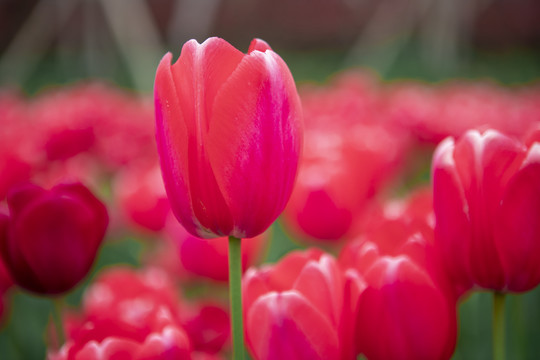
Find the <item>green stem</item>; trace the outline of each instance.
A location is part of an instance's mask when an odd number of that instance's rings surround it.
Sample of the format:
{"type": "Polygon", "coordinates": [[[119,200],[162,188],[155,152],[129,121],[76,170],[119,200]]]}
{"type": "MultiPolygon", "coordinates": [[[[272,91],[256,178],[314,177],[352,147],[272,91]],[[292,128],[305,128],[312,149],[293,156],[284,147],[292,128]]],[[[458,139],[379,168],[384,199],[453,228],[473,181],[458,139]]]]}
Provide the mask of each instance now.
{"type": "Polygon", "coordinates": [[[229,294],[230,304],[231,322],[233,351],[233,359],[238,360],[244,360],[244,338],[243,323],[242,300],[242,291],[241,286],[242,274],[241,251],[241,240],[230,235],[229,240],[229,294]]]}
{"type": "Polygon", "coordinates": [[[493,360],[505,360],[505,323],[504,314],[505,306],[505,293],[495,292],[493,294],[493,360]]]}
{"type": "Polygon", "coordinates": [[[54,324],[57,337],[58,345],[60,349],[65,342],[65,332],[62,319],[62,312],[63,302],[61,297],[51,299],[52,303],[52,316],[54,324]]]}

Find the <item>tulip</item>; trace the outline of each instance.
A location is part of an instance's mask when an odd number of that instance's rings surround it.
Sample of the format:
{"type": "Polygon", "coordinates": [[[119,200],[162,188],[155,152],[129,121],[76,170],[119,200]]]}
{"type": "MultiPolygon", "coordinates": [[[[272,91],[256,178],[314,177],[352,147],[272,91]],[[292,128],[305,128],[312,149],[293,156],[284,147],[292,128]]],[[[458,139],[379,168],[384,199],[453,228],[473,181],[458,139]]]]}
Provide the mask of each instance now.
{"type": "Polygon", "coordinates": [[[313,249],[303,252],[292,252],[275,265],[259,269],[251,268],[246,272],[243,283],[245,323],[247,343],[255,360],[272,359],[340,359],[343,351],[340,338],[343,301],[343,277],[334,259],[318,250],[313,249]]]}
{"type": "Polygon", "coordinates": [[[456,283],[504,292],[524,292],[536,287],[540,282],[540,227],[538,221],[540,214],[540,144],[532,142],[529,146],[493,130],[481,132],[471,130],[457,140],[448,138],[439,145],[434,155],[432,173],[434,190],[434,209],[436,217],[436,239],[440,247],[446,267],[456,283]]]}
{"type": "Polygon", "coordinates": [[[493,130],[482,132],[471,130],[456,141],[449,137],[439,145],[433,157],[432,172],[434,191],[434,207],[436,218],[436,238],[445,264],[455,283],[494,290],[493,297],[493,357],[498,360],[504,359],[504,301],[506,292],[524,292],[532,289],[540,283],[540,227],[538,220],[540,213],[540,144],[534,141],[534,136],[524,143],[493,130]]]}
{"type": "Polygon", "coordinates": [[[166,54],[158,66],[155,83],[156,137],[165,187],[174,213],[183,226],[193,235],[205,238],[228,236],[239,238],[253,237],[263,232],[276,218],[284,208],[292,190],[302,143],[301,107],[292,76],[283,60],[262,40],[253,39],[247,54],[243,54],[222,39],[210,38],[200,45],[194,39],[186,43],[177,62],[171,65],[171,53],[166,54]]]}
{"type": "Polygon", "coordinates": [[[81,347],[77,347],[76,344],[70,343],[63,347],[59,353],[49,353],[48,360],[99,360],[122,359],[144,360],[163,359],[191,360],[191,353],[189,339],[183,329],[170,325],[159,332],[153,332],[140,342],[135,340],[116,337],[108,337],[100,341],[93,340],[86,343],[81,347]]]}
{"type": "Polygon", "coordinates": [[[301,92],[305,121],[304,151],[297,182],[283,216],[286,225],[296,237],[307,240],[323,241],[333,243],[353,237],[358,221],[373,202],[373,198],[394,176],[402,161],[407,138],[402,131],[397,132],[392,127],[377,121],[376,115],[380,112],[376,106],[374,85],[365,85],[366,80],[351,73],[345,73],[328,88],[308,89],[301,92]]]}
{"type": "Polygon", "coordinates": [[[71,337],[80,342],[80,338],[97,340],[101,341],[108,336],[123,337],[141,341],[154,331],[162,330],[164,326],[170,323],[180,325],[179,312],[182,307],[182,303],[177,294],[173,283],[166,273],[159,269],[149,268],[139,272],[124,267],[115,267],[100,275],[96,280],[86,291],[83,298],[83,322],[90,322],[92,326],[80,326],[71,332],[71,337]]]}
{"type": "Polygon", "coordinates": [[[13,188],[7,198],[11,216],[0,215],[0,252],[7,268],[16,284],[32,292],[40,294],[58,294],[68,291],[84,278],[91,266],[104,236],[108,221],[107,209],[86,187],[79,183],[57,185],[48,191],[34,185],[23,185],[13,188]]]}
{"type": "Polygon", "coordinates": [[[425,226],[417,226],[407,214],[400,220],[381,220],[377,229],[371,229],[369,233],[348,244],[342,251],[338,261],[347,273],[346,286],[354,288],[358,278],[364,281],[362,291],[351,292],[352,296],[357,295],[356,301],[352,298],[351,317],[356,321],[353,327],[353,337],[357,353],[362,353],[370,359],[450,359],[454,348],[457,332],[455,297],[448,291],[440,276],[431,266],[429,236],[424,234],[428,231],[425,226]]]}
{"type": "Polygon", "coordinates": [[[192,343],[193,350],[203,352],[209,354],[216,354],[221,351],[228,341],[230,336],[230,326],[229,315],[226,309],[217,303],[207,302],[202,302],[194,306],[193,310],[185,315],[182,324],[192,343]]]}
{"type": "Polygon", "coordinates": [[[148,268],[138,271],[122,267],[115,267],[101,274],[87,289],[83,298],[82,314],[66,317],[64,322],[68,333],[68,341],[58,352],[50,351],[49,360],[78,359],[111,359],[116,357],[130,359],[190,359],[191,346],[189,338],[180,321],[179,312],[183,306],[177,294],[173,283],[163,271],[153,268],[148,268]]]}
{"type": "Polygon", "coordinates": [[[159,168],[156,162],[155,166],[140,165],[131,167],[117,175],[114,184],[115,196],[122,213],[128,222],[132,223],[143,230],[149,230],[153,232],[158,232],[164,228],[170,209],[169,201],[166,195],[159,168]]]}
{"type": "MultiPolygon", "coordinates": [[[[168,230],[173,239],[176,243],[177,248],[175,250],[184,270],[193,276],[205,278],[220,282],[228,282],[229,277],[228,239],[225,237],[217,238],[210,241],[196,237],[190,234],[179,225],[175,226],[172,223],[168,230]]],[[[241,243],[241,255],[242,273],[259,258],[266,243],[267,233],[262,234],[241,243]]]]}

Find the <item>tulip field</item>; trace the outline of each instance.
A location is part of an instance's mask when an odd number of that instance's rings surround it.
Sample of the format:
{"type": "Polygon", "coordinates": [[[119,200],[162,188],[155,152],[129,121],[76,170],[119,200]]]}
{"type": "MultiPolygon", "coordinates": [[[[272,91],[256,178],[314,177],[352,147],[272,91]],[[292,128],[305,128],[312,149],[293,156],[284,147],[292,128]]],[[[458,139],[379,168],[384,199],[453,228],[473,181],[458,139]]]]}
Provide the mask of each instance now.
{"type": "Polygon", "coordinates": [[[9,87],[0,91],[0,360],[249,359],[257,360],[458,359],[540,359],[540,83],[516,78],[512,87],[493,80],[460,78],[431,83],[412,78],[388,81],[363,68],[339,68],[326,58],[319,66],[328,69],[324,75],[301,65],[314,60],[282,54],[260,38],[239,50],[222,38],[213,37],[203,41],[190,40],[147,70],[155,76],[153,94],[143,94],[94,79],[43,89],[31,95],[9,87]]]}

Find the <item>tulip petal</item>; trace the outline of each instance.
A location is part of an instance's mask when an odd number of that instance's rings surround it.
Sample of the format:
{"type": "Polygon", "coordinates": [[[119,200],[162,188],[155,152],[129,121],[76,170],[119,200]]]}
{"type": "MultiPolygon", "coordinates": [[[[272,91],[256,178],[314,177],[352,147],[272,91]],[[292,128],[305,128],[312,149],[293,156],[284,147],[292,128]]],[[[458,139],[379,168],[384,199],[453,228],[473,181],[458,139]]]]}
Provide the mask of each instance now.
{"type": "MultiPolygon", "coordinates": [[[[244,55],[225,41],[217,38],[212,38],[199,45],[194,39],[185,44],[178,60],[171,68],[173,82],[177,92],[163,95],[176,96],[179,102],[179,106],[182,110],[183,119],[165,118],[166,123],[170,126],[172,122],[182,122],[186,128],[180,128],[179,132],[184,131],[180,139],[174,141],[173,145],[179,146],[178,141],[182,141],[182,154],[183,168],[180,172],[187,175],[187,179],[181,178],[184,184],[187,180],[193,213],[196,219],[191,219],[197,229],[194,235],[205,237],[212,237],[229,235],[233,226],[230,212],[224,199],[221,190],[218,186],[207,153],[207,134],[212,122],[213,103],[217,93],[242,59],[244,55]]],[[[173,130],[167,136],[177,133],[173,130]]],[[[178,203],[177,207],[184,206],[178,203]]],[[[168,171],[174,171],[174,167],[168,171]]],[[[192,233],[192,229],[186,229],[192,233]]]]}
{"type": "Polygon", "coordinates": [[[459,287],[470,288],[471,284],[470,265],[469,266],[471,234],[468,212],[468,207],[453,155],[454,141],[449,137],[439,145],[433,158],[433,205],[437,220],[435,231],[436,237],[444,257],[446,268],[455,283],[461,283],[459,287]]]}
{"type": "Polygon", "coordinates": [[[264,52],[254,51],[245,57],[216,96],[213,113],[207,140],[209,158],[218,184],[235,221],[232,235],[239,237],[252,237],[262,232],[274,221],[285,206],[292,190],[298,164],[298,158],[301,148],[301,108],[292,76],[282,59],[271,51],[264,52]]]}
{"type": "Polygon", "coordinates": [[[328,318],[335,327],[338,326],[340,319],[342,302],[343,286],[341,275],[333,258],[327,255],[323,255],[318,262],[312,261],[305,265],[301,272],[298,276],[293,288],[303,295],[316,308],[323,314],[327,314],[328,318]]]}
{"type": "Polygon", "coordinates": [[[186,360],[191,359],[190,342],[185,332],[177,327],[172,326],[168,326],[160,333],[153,333],[148,336],[135,357],[136,360],[152,360],[156,359],[165,360],[186,360]]]}
{"type": "Polygon", "coordinates": [[[247,54],[248,53],[249,54],[254,51],[259,51],[264,52],[267,50],[272,50],[268,43],[261,39],[256,38],[251,41],[247,54]]]}
{"type": "Polygon", "coordinates": [[[530,150],[523,166],[510,181],[503,198],[495,226],[495,240],[505,268],[507,290],[521,292],[530,290],[540,283],[540,268],[537,263],[540,256],[540,186],[540,144],[534,144],[530,150]]]}
{"type": "Polygon", "coordinates": [[[471,272],[475,282],[482,287],[493,289],[502,289],[504,285],[504,271],[502,267],[499,253],[495,245],[493,232],[495,215],[495,210],[499,206],[502,196],[502,192],[509,178],[517,169],[522,160],[524,151],[519,143],[493,130],[481,134],[476,131],[470,131],[465,134],[456,145],[454,152],[457,170],[460,175],[468,206],[469,220],[471,225],[470,250],[470,256],[469,260],[471,272]]]}
{"type": "Polygon", "coordinates": [[[179,104],[178,95],[173,81],[170,64],[172,56],[169,52],[162,59],[157,70],[155,84],[156,139],[164,183],[173,212],[186,229],[192,234],[197,235],[198,220],[194,217],[189,190],[189,180],[184,176],[188,174],[187,147],[187,130],[182,109],[179,104]]]}
{"type": "Polygon", "coordinates": [[[448,303],[444,296],[433,284],[431,280],[424,271],[405,257],[400,256],[394,258],[382,257],[366,275],[368,286],[361,295],[357,323],[357,339],[360,348],[367,358],[382,359],[440,359],[447,355],[448,343],[455,343],[455,334],[450,333],[451,326],[449,316],[450,312],[448,303]]]}
{"type": "Polygon", "coordinates": [[[339,341],[335,330],[324,316],[299,294],[293,290],[281,293],[273,292],[259,298],[250,309],[246,321],[246,331],[256,359],[260,360],[281,359],[311,360],[320,359],[339,359],[339,341]]]}

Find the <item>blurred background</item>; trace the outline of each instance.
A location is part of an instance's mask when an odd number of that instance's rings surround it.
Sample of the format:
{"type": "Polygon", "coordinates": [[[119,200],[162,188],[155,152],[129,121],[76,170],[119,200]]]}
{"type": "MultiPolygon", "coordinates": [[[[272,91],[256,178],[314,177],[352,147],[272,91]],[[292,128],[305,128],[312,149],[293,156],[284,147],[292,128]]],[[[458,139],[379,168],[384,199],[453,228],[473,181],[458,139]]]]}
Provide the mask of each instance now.
{"type": "Polygon", "coordinates": [[[16,84],[32,92],[50,84],[63,83],[87,77],[98,77],[146,92],[151,90],[154,74],[146,69],[154,68],[165,51],[178,55],[182,44],[192,38],[202,41],[210,36],[221,36],[244,51],[253,37],[264,38],[284,57],[298,81],[323,80],[336,71],[349,66],[364,66],[374,70],[385,79],[408,77],[436,80],[452,77],[487,77],[507,83],[529,82],[540,74],[540,2],[532,0],[380,0],[107,0],[1,0],[0,8],[0,85],[16,84]]]}
{"type": "MultiPolygon", "coordinates": [[[[165,52],[170,51],[177,57],[184,42],[193,38],[201,42],[212,35],[222,37],[245,52],[252,38],[258,37],[267,41],[286,61],[299,84],[312,83],[324,84],[336,74],[350,68],[359,68],[372,74],[379,81],[392,84],[404,79],[430,84],[452,79],[474,79],[496,84],[511,92],[515,87],[536,86],[540,75],[540,0],[203,0],[0,0],[0,91],[19,91],[27,97],[37,96],[62,85],[99,80],[148,100],[151,93],[156,66],[165,52]]],[[[13,291],[0,328],[0,359],[41,359],[45,354],[43,330],[48,321],[50,304],[44,299],[13,291]]],[[[509,297],[507,304],[508,350],[511,359],[540,359],[540,289],[527,294],[509,297]]],[[[491,359],[491,298],[489,293],[475,293],[460,305],[460,334],[454,359],[491,359]]],[[[130,231],[109,236],[118,238],[104,246],[93,272],[120,263],[140,266],[148,246],[145,242],[148,235],[130,231]]],[[[430,152],[434,147],[430,147],[408,171],[407,178],[395,193],[403,193],[416,186],[429,183],[430,152]]],[[[272,229],[272,239],[263,261],[273,262],[292,249],[305,246],[294,242],[278,223],[272,229]]],[[[69,295],[68,303],[76,307],[88,282],[69,295]]],[[[104,189],[101,193],[110,194],[111,189],[104,189]]]]}

